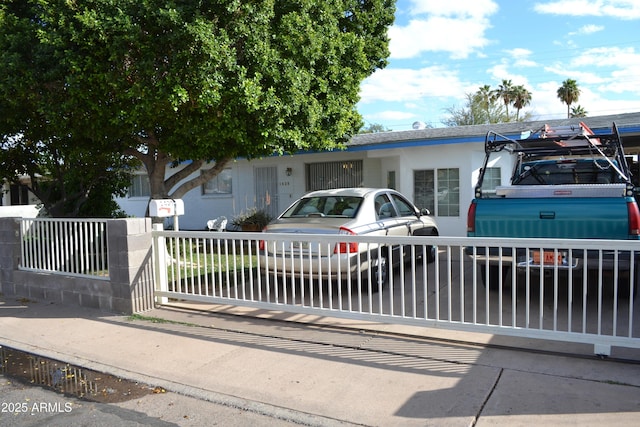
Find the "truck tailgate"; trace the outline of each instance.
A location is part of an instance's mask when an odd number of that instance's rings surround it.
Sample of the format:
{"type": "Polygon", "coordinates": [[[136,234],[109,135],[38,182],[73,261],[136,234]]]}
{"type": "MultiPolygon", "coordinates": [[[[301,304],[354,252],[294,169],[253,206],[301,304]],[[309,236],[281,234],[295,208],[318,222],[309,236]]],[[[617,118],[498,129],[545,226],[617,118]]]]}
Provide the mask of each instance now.
{"type": "Polygon", "coordinates": [[[565,238],[576,239],[588,238],[629,239],[629,220],[627,214],[626,199],[622,197],[590,198],[485,198],[476,200],[475,223],[475,237],[482,237],[565,238]]]}

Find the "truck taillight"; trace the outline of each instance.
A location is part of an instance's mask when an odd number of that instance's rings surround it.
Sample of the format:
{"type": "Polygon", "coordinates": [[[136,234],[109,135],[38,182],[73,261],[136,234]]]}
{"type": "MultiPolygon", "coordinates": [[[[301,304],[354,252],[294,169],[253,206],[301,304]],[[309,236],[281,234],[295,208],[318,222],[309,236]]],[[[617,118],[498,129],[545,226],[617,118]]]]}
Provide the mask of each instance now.
{"type": "Polygon", "coordinates": [[[629,234],[635,236],[640,236],[640,211],[636,202],[634,201],[627,202],[629,225],[629,234]]]}
{"type": "Polygon", "coordinates": [[[477,206],[475,202],[472,202],[469,207],[468,211],[467,222],[467,232],[470,233],[475,233],[475,226],[476,206],[477,206]]]}
{"type": "MultiPolygon", "coordinates": [[[[358,242],[340,242],[336,244],[334,250],[334,254],[347,253],[358,253],[358,242]]],[[[348,235],[355,235],[356,233],[345,227],[340,227],[339,234],[348,235]]]]}

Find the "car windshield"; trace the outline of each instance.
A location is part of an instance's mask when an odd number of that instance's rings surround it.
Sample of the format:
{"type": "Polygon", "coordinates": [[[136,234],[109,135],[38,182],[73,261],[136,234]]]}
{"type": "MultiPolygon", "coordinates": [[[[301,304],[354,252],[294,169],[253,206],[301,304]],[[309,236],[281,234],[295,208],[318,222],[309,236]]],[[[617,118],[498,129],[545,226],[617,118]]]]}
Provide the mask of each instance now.
{"type": "Polygon", "coordinates": [[[363,200],[361,197],[349,196],[316,196],[301,199],[283,214],[281,218],[308,217],[339,217],[354,218],[361,205],[363,200]]]}

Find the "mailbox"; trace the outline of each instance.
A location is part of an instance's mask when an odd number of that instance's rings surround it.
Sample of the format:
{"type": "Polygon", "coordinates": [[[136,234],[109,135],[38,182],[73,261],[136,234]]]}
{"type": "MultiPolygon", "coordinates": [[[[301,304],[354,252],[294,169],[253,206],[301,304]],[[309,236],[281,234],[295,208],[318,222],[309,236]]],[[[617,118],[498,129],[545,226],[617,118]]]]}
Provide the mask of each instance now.
{"type": "Polygon", "coordinates": [[[149,204],[149,215],[153,217],[168,217],[175,216],[184,215],[184,204],[182,199],[152,199],[149,204]]]}

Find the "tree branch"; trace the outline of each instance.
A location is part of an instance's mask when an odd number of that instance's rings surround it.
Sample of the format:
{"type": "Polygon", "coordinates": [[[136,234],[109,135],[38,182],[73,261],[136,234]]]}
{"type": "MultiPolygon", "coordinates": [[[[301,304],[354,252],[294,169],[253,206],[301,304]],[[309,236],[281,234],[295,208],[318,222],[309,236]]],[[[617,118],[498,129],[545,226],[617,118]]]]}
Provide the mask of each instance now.
{"type": "Polygon", "coordinates": [[[180,185],[176,190],[171,193],[171,198],[180,198],[189,191],[194,188],[204,184],[211,179],[219,174],[228,164],[232,159],[231,157],[227,157],[216,161],[213,167],[202,171],[201,175],[180,185]]]}
{"type": "Polygon", "coordinates": [[[169,178],[165,180],[165,187],[169,192],[176,185],[181,181],[200,169],[205,162],[204,160],[194,160],[185,167],[179,170],[173,174],[169,178]]]}

